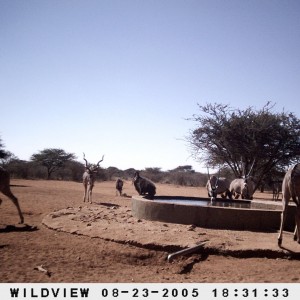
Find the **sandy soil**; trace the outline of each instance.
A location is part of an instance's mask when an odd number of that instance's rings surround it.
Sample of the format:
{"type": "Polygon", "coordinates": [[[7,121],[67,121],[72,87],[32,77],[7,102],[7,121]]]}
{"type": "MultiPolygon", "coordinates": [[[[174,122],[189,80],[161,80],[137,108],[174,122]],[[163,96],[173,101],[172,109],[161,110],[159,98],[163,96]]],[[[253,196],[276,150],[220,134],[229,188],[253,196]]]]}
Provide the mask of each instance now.
{"type": "MultiPolygon", "coordinates": [[[[208,229],[176,224],[168,224],[135,219],[131,215],[131,202],[130,197],[136,193],[130,182],[126,182],[124,188],[125,197],[116,196],[113,182],[96,183],[93,193],[94,204],[90,205],[82,202],[83,186],[79,183],[55,181],[12,180],[12,191],[18,197],[25,219],[25,225],[19,225],[17,212],[11,201],[1,194],[2,202],[0,209],[0,282],[171,282],[300,282],[300,246],[292,241],[291,234],[285,233],[283,243],[286,249],[279,249],[276,244],[277,232],[265,233],[208,229]],[[170,253],[204,241],[205,245],[198,253],[186,256],[180,256],[169,262],[166,258],[170,253]],[[41,266],[49,272],[38,271],[37,266],[41,266]]],[[[184,187],[157,184],[157,193],[161,195],[206,196],[206,191],[200,188],[184,187]]],[[[270,198],[270,195],[257,193],[256,198],[270,198]]]]}

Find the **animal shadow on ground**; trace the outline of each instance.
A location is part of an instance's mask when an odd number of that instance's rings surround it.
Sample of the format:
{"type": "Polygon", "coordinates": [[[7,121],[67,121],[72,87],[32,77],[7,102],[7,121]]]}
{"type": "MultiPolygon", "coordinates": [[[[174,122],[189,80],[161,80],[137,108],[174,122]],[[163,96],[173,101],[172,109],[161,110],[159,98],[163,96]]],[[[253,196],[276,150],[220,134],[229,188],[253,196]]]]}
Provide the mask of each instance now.
{"type": "Polygon", "coordinates": [[[26,185],[13,184],[10,184],[10,187],[30,187],[26,185]]]}
{"type": "Polygon", "coordinates": [[[27,224],[23,224],[21,225],[17,225],[19,226],[13,225],[7,225],[3,227],[0,227],[0,233],[20,232],[28,232],[35,231],[39,230],[37,226],[32,226],[27,224]]]}
{"type": "Polygon", "coordinates": [[[194,254],[186,256],[179,262],[178,267],[177,273],[180,274],[187,274],[192,272],[194,265],[201,262],[206,260],[207,259],[209,255],[206,253],[202,253],[204,254],[194,254]]]}
{"type": "Polygon", "coordinates": [[[127,198],[132,198],[132,196],[128,195],[125,193],[121,194],[122,197],[127,198]]]}
{"type": "Polygon", "coordinates": [[[94,203],[98,205],[103,205],[104,206],[114,208],[112,207],[117,208],[118,208],[121,206],[117,204],[107,203],[102,202],[98,203],[94,203]]]}
{"type": "Polygon", "coordinates": [[[300,252],[296,251],[298,252],[296,252],[283,246],[279,246],[281,249],[287,252],[287,257],[288,255],[290,259],[300,260],[300,252]]]}

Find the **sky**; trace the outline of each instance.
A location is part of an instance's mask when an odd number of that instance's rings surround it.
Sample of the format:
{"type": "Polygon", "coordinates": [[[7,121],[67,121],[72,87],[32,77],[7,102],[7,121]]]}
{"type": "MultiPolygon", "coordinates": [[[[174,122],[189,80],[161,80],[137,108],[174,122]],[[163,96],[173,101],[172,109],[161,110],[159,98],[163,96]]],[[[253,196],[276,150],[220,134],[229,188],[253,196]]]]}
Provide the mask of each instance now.
{"type": "Polygon", "coordinates": [[[29,160],[31,155],[47,148],[59,148],[75,154],[78,160],[83,162],[82,152],[90,163],[96,163],[105,155],[101,167],[113,166],[124,170],[131,167],[142,170],[151,167],[157,167],[167,171],[183,165],[192,165],[196,171],[202,168],[201,164],[193,159],[186,138],[198,124],[188,119],[200,112],[197,104],[221,103],[242,109],[250,106],[260,109],[270,100],[275,104],[275,111],[290,111],[300,118],[300,2],[296,0],[277,1],[273,0],[106,0],[0,0],[0,137],[7,150],[24,160],[29,160]]]}

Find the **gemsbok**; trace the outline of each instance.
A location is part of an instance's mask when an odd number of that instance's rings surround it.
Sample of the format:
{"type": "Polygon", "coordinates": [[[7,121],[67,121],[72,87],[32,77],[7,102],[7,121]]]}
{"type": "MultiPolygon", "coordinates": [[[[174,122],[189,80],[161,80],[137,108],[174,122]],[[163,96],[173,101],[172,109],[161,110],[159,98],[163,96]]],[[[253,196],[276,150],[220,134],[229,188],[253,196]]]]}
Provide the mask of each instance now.
{"type": "MultiPolygon", "coordinates": [[[[20,217],[20,223],[24,223],[24,218],[20,208],[18,200],[13,194],[10,189],[10,175],[8,171],[1,167],[0,168],[0,192],[1,192],[6,196],[13,202],[17,209],[20,217]]],[[[1,198],[0,200],[0,205],[1,203],[1,198]]]]}
{"type": "Polygon", "coordinates": [[[281,246],[282,242],[283,231],[284,225],[286,218],[289,200],[292,199],[296,205],[295,226],[294,235],[294,239],[300,244],[300,234],[299,230],[300,226],[300,198],[299,200],[300,194],[300,165],[299,163],[289,168],[284,177],[282,185],[282,206],[281,221],[279,234],[278,239],[278,245],[281,246]]]}
{"type": "Polygon", "coordinates": [[[245,173],[245,169],[243,165],[243,174],[242,178],[239,178],[235,179],[231,182],[229,190],[234,198],[238,199],[240,195],[242,199],[247,199],[252,200],[253,198],[254,191],[255,187],[255,183],[251,177],[250,176],[251,173],[255,162],[255,158],[254,160],[249,171],[247,175],[245,173]]]}
{"type": "Polygon", "coordinates": [[[220,177],[220,173],[219,171],[218,177],[214,175],[210,176],[209,172],[209,168],[208,170],[208,180],[206,186],[208,193],[209,198],[210,196],[211,201],[216,200],[218,194],[221,194],[221,197],[224,198],[229,197],[227,198],[232,199],[232,197],[231,193],[229,189],[230,185],[230,181],[226,178],[224,177],[220,177]]]}
{"type": "Polygon", "coordinates": [[[84,194],[83,199],[83,201],[84,203],[87,198],[87,202],[93,203],[92,202],[92,192],[96,178],[96,175],[100,167],[100,162],[102,162],[104,158],[104,155],[103,155],[101,160],[95,165],[90,165],[86,159],[85,156],[84,152],[83,154],[83,158],[85,161],[85,171],[83,175],[84,194]]]}

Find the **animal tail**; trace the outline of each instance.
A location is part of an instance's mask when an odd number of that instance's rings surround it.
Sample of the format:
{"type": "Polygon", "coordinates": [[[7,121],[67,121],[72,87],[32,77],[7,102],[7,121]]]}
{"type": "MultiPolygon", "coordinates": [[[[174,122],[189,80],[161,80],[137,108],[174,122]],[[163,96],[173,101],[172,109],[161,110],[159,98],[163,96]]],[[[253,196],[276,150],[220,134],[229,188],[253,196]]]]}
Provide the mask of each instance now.
{"type": "Polygon", "coordinates": [[[292,197],[294,200],[297,206],[300,207],[300,201],[299,196],[296,189],[296,177],[300,177],[300,164],[295,164],[291,172],[291,191],[292,197]]]}

